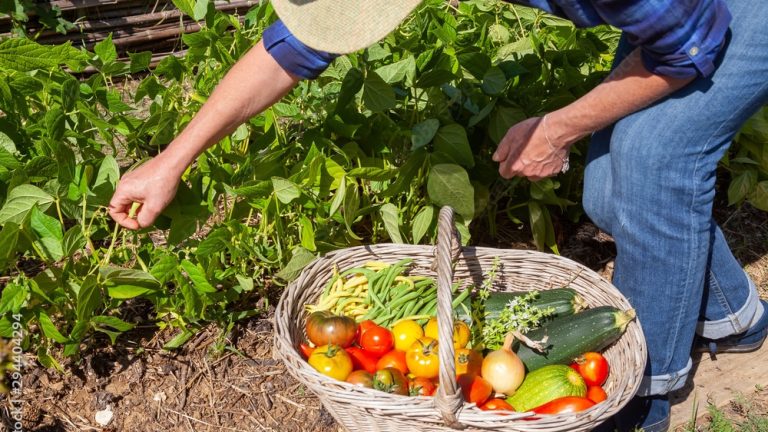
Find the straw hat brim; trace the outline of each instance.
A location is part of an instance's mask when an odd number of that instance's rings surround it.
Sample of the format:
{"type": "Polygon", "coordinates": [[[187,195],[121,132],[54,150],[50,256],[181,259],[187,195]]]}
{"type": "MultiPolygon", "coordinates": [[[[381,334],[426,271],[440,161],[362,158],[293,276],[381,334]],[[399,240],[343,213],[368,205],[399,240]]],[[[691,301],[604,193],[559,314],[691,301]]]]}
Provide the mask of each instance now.
{"type": "Polygon", "coordinates": [[[380,40],[397,27],[422,0],[379,1],[362,0],[272,0],[272,5],[280,18],[293,35],[306,45],[312,48],[330,53],[345,54],[367,47],[380,40]]]}

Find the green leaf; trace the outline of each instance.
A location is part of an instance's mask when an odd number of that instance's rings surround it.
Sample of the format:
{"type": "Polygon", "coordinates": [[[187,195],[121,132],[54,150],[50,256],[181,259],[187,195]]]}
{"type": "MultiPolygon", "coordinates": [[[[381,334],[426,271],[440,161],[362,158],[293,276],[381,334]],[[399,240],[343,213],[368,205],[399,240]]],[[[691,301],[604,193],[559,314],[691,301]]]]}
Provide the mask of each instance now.
{"type": "Polygon", "coordinates": [[[510,38],[510,33],[507,27],[503,25],[499,24],[492,24],[488,30],[488,35],[490,39],[497,43],[507,43],[510,38]]]}
{"type": "Polygon", "coordinates": [[[90,275],[84,280],[77,295],[76,315],[78,320],[85,321],[87,322],[93,314],[93,311],[102,304],[101,290],[94,275],[90,275]]]}
{"type": "Polygon", "coordinates": [[[370,71],[364,82],[363,91],[363,104],[369,109],[374,112],[382,112],[394,108],[396,105],[395,93],[391,86],[384,81],[379,75],[370,71]]]}
{"type": "Polygon", "coordinates": [[[481,88],[486,94],[495,95],[502,93],[506,86],[506,77],[503,71],[497,67],[492,67],[484,74],[481,88]]]}
{"type": "Polygon", "coordinates": [[[117,51],[112,39],[112,34],[109,34],[109,36],[101,41],[94,45],[94,51],[104,65],[114,62],[118,57],[117,51]]]}
{"type": "Polygon", "coordinates": [[[129,299],[133,298],[152,292],[153,290],[137,286],[127,285],[118,285],[120,286],[108,287],[107,290],[108,294],[111,298],[118,299],[129,299]]]}
{"type": "Polygon", "coordinates": [[[395,205],[391,203],[386,203],[379,209],[385,228],[391,239],[394,243],[404,243],[400,232],[399,211],[395,205]]]}
{"type": "Polygon", "coordinates": [[[348,176],[373,181],[385,181],[393,178],[398,175],[398,169],[390,169],[375,167],[358,167],[349,171],[348,176]]]}
{"type": "Polygon", "coordinates": [[[415,150],[424,146],[431,142],[440,127],[440,122],[436,119],[432,118],[423,121],[415,125],[412,129],[411,141],[412,145],[411,149],[415,150]]]}
{"type": "Polygon", "coordinates": [[[66,232],[63,237],[62,243],[64,256],[72,256],[75,252],[80,250],[84,248],[86,244],[86,240],[83,234],[81,225],[75,225],[66,232]]]}
{"type": "Polygon", "coordinates": [[[360,69],[352,68],[347,73],[342,81],[341,88],[338,98],[336,109],[344,107],[354,100],[355,96],[361,89],[364,83],[364,77],[360,69]]]}
{"type": "Polygon", "coordinates": [[[0,315],[7,313],[7,312],[18,313],[25,302],[29,293],[27,287],[23,285],[10,282],[2,290],[2,295],[0,298],[0,315]]]}
{"type": "Polygon", "coordinates": [[[0,69],[22,72],[26,72],[38,69],[49,70],[57,67],[62,61],[50,47],[39,44],[27,38],[8,38],[0,41],[0,69]]]}
{"type": "Polygon", "coordinates": [[[358,215],[359,205],[360,204],[359,191],[356,183],[348,184],[346,192],[344,196],[342,207],[342,212],[346,229],[349,236],[357,240],[362,240],[353,230],[352,227],[358,215]]]}
{"type": "Polygon", "coordinates": [[[543,250],[548,246],[553,252],[558,253],[557,246],[555,239],[554,228],[550,214],[547,208],[534,201],[529,201],[528,205],[529,209],[529,215],[534,242],[539,250],[543,250]]]}
{"type": "Polygon", "coordinates": [[[43,332],[46,337],[55,341],[59,343],[66,343],[68,340],[68,338],[61,334],[49,316],[49,315],[42,311],[40,311],[38,319],[40,325],[43,332]]]}
{"type": "Polygon", "coordinates": [[[40,346],[37,351],[37,359],[40,364],[47,369],[56,369],[58,372],[63,373],[64,369],[57,360],[49,354],[44,346],[40,346]]]}
{"type": "Polygon", "coordinates": [[[16,157],[17,151],[15,144],[9,136],[2,132],[0,132],[0,166],[13,170],[20,168],[21,164],[16,157]]]}
{"type": "Polygon", "coordinates": [[[301,191],[297,185],[289,180],[279,177],[271,177],[274,192],[279,201],[285,204],[287,204],[300,197],[301,191]]]}
{"type": "Polygon", "coordinates": [[[302,215],[299,220],[300,228],[300,239],[302,247],[303,247],[310,251],[316,251],[315,236],[315,232],[314,227],[312,223],[306,216],[302,215]]]}
{"type": "Polygon", "coordinates": [[[178,262],[175,256],[167,254],[156,260],[150,271],[151,276],[157,280],[161,286],[172,279],[178,267],[178,262]]]}
{"type": "Polygon", "coordinates": [[[757,183],[757,172],[751,169],[743,172],[734,178],[731,182],[728,189],[728,202],[730,206],[743,201],[757,183]]]}
{"type": "Polygon", "coordinates": [[[4,225],[0,231],[0,269],[15,261],[16,253],[16,249],[20,233],[19,226],[15,223],[9,222],[4,225]]]}
{"type": "Polygon", "coordinates": [[[91,318],[91,322],[95,324],[107,326],[111,327],[116,330],[122,332],[128,331],[134,328],[135,326],[134,324],[126,322],[116,317],[99,315],[91,318]]]}
{"type": "Polygon", "coordinates": [[[340,185],[337,189],[331,202],[329,210],[329,217],[333,216],[339,209],[342,205],[344,201],[346,192],[346,176],[341,178],[340,185]]]}
{"type": "Polygon", "coordinates": [[[64,114],[63,110],[57,106],[46,111],[44,120],[48,135],[55,143],[61,140],[65,132],[66,128],[64,114]]]}
{"type": "Polygon", "coordinates": [[[181,265],[182,269],[187,273],[187,275],[192,282],[193,287],[200,293],[214,293],[218,291],[208,282],[203,269],[187,260],[182,260],[181,265]]]}
{"type": "Polygon", "coordinates": [[[297,277],[303,268],[309,264],[316,258],[313,253],[302,247],[294,249],[293,254],[290,260],[283,269],[282,269],[274,276],[287,281],[291,281],[297,277]]]}
{"type": "Polygon", "coordinates": [[[210,0],[196,0],[193,11],[193,16],[192,14],[193,19],[198,21],[203,19],[206,15],[209,7],[210,0]]]}
{"type": "Polygon", "coordinates": [[[427,184],[427,188],[428,196],[437,207],[450,206],[468,222],[474,214],[474,190],[469,180],[468,174],[461,166],[453,164],[437,164],[432,167],[429,173],[427,184]]]}
{"type": "Polygon", "coordinates": [[[126,299],[136,297],[156,290],[160,288],[161,284],[157,278],[151,274],[137,269],[133,269],[107,266],[99,270],[110,297],[120,299],[126,299]]]}
{"type": "Polygon", "coordinates": [[[180,11],[189,16],[192,17],[194,16],[194,8],[195,4],[194,4],[193,0],[172,0],[173,3],[180,11]]]}
{"type": "Polygon", "coordinates": [[[115,189],[120,176],[120,170],[117,162],[113,156],[107,154],[102,161],[91,191],[94,198],[93,203],[100,205],[107,205],[110,201],[115,189]]]}
{"type": "Polygon", "coordinates": [[[418,244],[432,225],[435,215],[435,210],[433,206],[427,205],[420,210],[414,218],[412,228],[413,243],[418,244]]]}
{"type": "Polygon", "coordinates": [[[135,73],[147,70],[150,65],[152,57],[152,51],[144,51],[137,53],[128,53],[130,61],[130,73],[135,73]]]}
{"type": "Polygon", "coordinates": [[[404,59],[394,63],[388,64],[378,68],[375,72],[388,84],[393,84],[404,80],[407,76],[414,77],[416,70],[416,66],[414,56],[409,56],[404,59]]]}
{"type": "Polygon", "coordinates": [[[435,151],[446,153],[456,162],[461,165],[468,168],[472,168],[475,164],[473,155],[465,129],[460,125],[455,123],[441,127],[438,131],[434,138],[434,147],[435,151]]]}
{"type": "Polygon", "coordinates": [[[0,224],[11,222],[21,224],[35,205],[43,211],[47,210],[53,202],[53,197],[36,186],[25,184],[15,187],[8,196],[8,199],[2,209],[0,209],[0,224]]]}
{"type": "MultiPolygon", "coordinates": [[[[195,334],[188,330],[184,329],[183,328],[182,332],[177,335],[169,341],[162,348],[168,350],[176,349],[180,347],[190,339],[193,335],[195,334]]],[[[177,0],[174,0],[175,4],[177,0]]]]}
{"type": "Polygon", "coordinates": [[[64,254],[62,241],[63,237],[62,226],[59,220],[45,214],[39,210],[37,206],[33,206],[30,215],[30,227],[37,237],[42,250],[47,254],[47,258],[56,261],[62,258],[64,254]]]}
{"type": "Polygon", "coordinates": [[[749,200],[752,205],[761,210],[768,212],[768,181],[760,181],[755,187],[749,195],[749,200]]]}
{"type": "Polygon", "coordinates": [[[212,231],[198,246],[194,256],[201,257],[206,257],[219,252],[226,250],[232,237],[230,231],[225,227],[219,227],[212,231]]]}
{"type": "Polygon", "coordinates": [[[488,130],[489,136],[497,145],[506,134],[510,127],[526,119],[525,113],[521,110],[517,108],[501,106],[497,105],[496,108],[491,115],[488,130]]]}
{"type": "Polygon", "coordinates": [[[431,69],[419,77],[414,87],[421,88],[435,87],[449,82],[456,78],[454,74],[448,70],[444,69],[431,69]]]}
{"type": "Polygon", "coordinates": [[[65,111],[69,111],[73,110],[76,104],[80,97],[80,83],[75,79],[69,76],[61,85],[61,94],[62,106],[65,111]]]}

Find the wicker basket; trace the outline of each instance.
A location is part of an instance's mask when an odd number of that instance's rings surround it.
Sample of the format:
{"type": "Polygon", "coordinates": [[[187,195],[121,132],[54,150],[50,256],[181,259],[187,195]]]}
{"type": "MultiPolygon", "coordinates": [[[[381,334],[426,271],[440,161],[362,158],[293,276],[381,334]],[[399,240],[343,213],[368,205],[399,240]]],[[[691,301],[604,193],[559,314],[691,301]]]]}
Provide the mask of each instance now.
{"type": "Polygon", "coordinates": [[[473,247],[459,248],[453,224],[453,210],[444,207],[439,214],[438,247],[387,244],[347,248],[330,253],[307,266],[296,280],[287,287],[275,311],[276,330],[275,351],[293,376],[316,394],[325,407],[342,426],[351,431],[447,431],[453,429],[515,431],[588,431],[621,409],[636,392],[642,378],[646,356],[646,344],[638,322],[632,321],[623,336],[604,353],[613,368],[604,387],[608,395],[608,400],[580,413],[546,416],[530,421],[531,413],[518,413],[483,411],[474,405],[463,402],[455,377],[454,349],[452,344],[441,344],[439,354],[440,363],[439,390],[435,397],[406,397],[354,386],[319,374],[299,355],[298,346],[304,340],[305,304],[316,303],[336,264],[340,270],[358,266],[370,260],[393,262],[405,258],[413,258],[412,274],[438,276],[438,328],[440,340],[451,340],[453,329],[450,286],[453,280],[471,279],[478,287],[496,257],[500,258],[502,265],[498,272],[494,289],[510,291],[541,290],[568,285],[582,295],[589,306],[610,305],[629,310],[630,304],[610,283],[591,270],[566,258],[540,252],[473,247]]]}

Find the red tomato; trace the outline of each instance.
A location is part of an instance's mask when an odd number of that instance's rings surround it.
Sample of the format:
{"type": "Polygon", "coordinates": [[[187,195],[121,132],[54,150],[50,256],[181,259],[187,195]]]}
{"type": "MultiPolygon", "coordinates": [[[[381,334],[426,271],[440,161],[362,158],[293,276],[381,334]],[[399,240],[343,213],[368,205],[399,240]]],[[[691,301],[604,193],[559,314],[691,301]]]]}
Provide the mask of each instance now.
{"type": "Polygon", "coordinates": [[[299,348],[301,353],[305,360],[309,358],[314,350],[315,350],[315,347],[311,347],[311,346],[305,343],[301,343],[299,348]]]}
{"type": "Polygon", "coordinates": [[[592,401],[596,403],[602,402],[607,399],[607,394],[601,386],[588,386],[586,397],[592,401]]]}
{"type": "Polygon", "coordinates": [[[608,376],[610,368],[606,359],[599,352],[587,352],[577,358],[571,366],[581,374],[585,382],[589,386],[602,386],[605,382],[608,376]]]}
{"type": "Polygon", "coordinates": [[[468,374],[460,374],[457,379],[458,383],[461,388],[464,399],[466,401],[480,406],[489,399],[492,394],[493,389],[490,383],[480,376],[468,374]]]}
{"type": "Polygon", "coordinates": [[[557,414],[578,412],[589,408],[595,404],[594,402],[584,397],[572,396],[568,396],[553,400],[547,403],[533,409],[533,411],[539,414],[557,414]]]}
{"type": "Polygon", "coordinates": [[[360,346],[365,350],[377,356],[381,356],[392,350],[394,345],[394,339],[392,333],[386,328],[379,326],[375,326],[362,331],[360,335],[359,342],[360,346]]]}
{"type": "Polygon", "coordinates": [[[498,398],[494,398],[489,400],[479,407],[481,410],[504,411],[514,411],[513,407],[503,399],[498,398]]]}
{"type": "Polygon", "coordinates": [[[358,347],[351,346],[345,349],[352,360],[353,366],[355,370],[364,370],[372,374],[376,372],[378,358],[375,356],[358,347]]]}
{"type": "Polygon", "coordinates": [[[355,370],[348,375],[346,382],[350,383],[354,385],[369,388],[373,388],[373,378],[372,374],[364,370],[355,370]]]}
{"type": "Polygon", "coordinates": [[[437,387],[433,381],[427,378],[419,377],[415,377],[409,384],[409,392],[410,396],[430,396],[434,395],[437,387]]]}
{"type": "Polygon", "coordinates": [[[376,369],[383,369],[389,367],[395,368],[399,370],[405,374],[409,372],[408,367],[406,361],[406,355],[404,351],[392,350],[381,357],[378,361],[376,365],[376,369]]]}
{"type": "Polygon", "coordinates": [[[359,344],[360,340],[360,336],[366,331],[374,327],[378,327],[378,326],[374,321],[370,320],[366,320],[359,323],[357,328],[355,341],[359,344]]]}

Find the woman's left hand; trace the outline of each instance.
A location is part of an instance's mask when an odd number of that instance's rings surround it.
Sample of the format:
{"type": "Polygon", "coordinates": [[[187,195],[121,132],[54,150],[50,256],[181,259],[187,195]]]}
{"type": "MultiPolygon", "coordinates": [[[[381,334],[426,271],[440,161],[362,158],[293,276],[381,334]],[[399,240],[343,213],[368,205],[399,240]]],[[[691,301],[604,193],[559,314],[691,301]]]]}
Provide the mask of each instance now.
{"type": "Polygon", "coordinates": [[[545,126],[549,126],[543,117],[533,117],[525,120],[511,127],[501,141],[493,156],[493,160],[500,163],[499,172],[502,177],[509,178],[516,176],[524,176],[533,181],[552,176],[567,170],[567,165],[570,143],[557,145],[554,142],[550,143],[545,126]]]}

